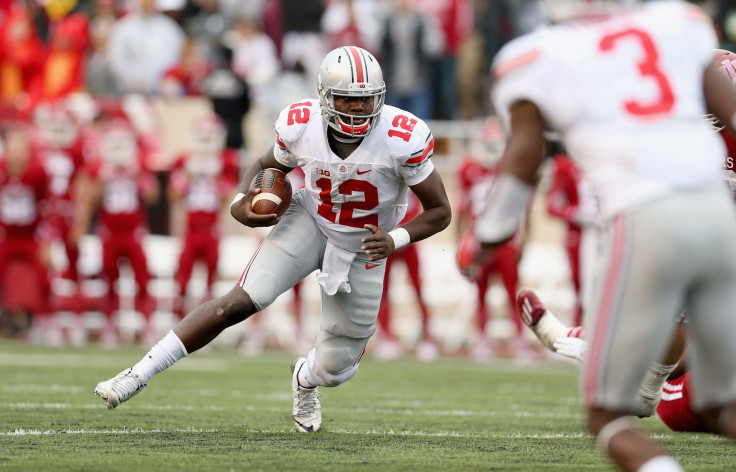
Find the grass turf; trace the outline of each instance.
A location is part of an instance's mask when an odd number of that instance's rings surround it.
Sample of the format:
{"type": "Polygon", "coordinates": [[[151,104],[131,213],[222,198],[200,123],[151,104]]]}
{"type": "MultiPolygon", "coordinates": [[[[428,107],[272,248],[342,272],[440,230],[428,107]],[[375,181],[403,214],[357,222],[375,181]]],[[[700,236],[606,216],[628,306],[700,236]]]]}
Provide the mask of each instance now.
{"type": "MultiPolygon", "coordinates": [[[[615,470],[607,460],[595,451],[591,436],[583,431],[584,415],[578,399],[576,367],[566,364],[549,362],[525,365],[502,361],[481,365],[462,359],[445,359],[432,364],[420,364],[410,359],[384,363],[366,357],[356,378],[336,389],[322,389],[323,429],[315,434],[297,433],[292,421],[289,365],[293,355],[272,351],[255,358],[244,358],[233,352],[215,351],[196,353],[155,378],[141,394],[111,412],[92,393],[96,382],[111,377],[144,355],[143,348],[125,348],[111,353],[90,348],[58,351],[3,341],[0,345],[0,470],[93,470],[158,471],[187,470],[342,471],[349,470],[426,471],[556,471],[615,470]]],[[[733,443],[713,435],[672,433],[656,418],[642,420],[641,424],[691,471],[733,471],[736,455],[733,443]]]]}

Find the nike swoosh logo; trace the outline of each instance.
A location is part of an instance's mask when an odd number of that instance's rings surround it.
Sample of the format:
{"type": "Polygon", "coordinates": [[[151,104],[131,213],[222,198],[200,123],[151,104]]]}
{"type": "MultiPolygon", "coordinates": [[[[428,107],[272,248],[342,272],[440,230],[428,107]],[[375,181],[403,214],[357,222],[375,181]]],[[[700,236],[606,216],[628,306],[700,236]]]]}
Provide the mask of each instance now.
{"type": "Polygon", "coordinates": [[[306,426],[295,419],[294,421],[298,426],[301,429],[305,432],[314,432],[314,427],[312,426],[306,426]]]}
{"type": "Polygon", "coordinates": [[[362,171],[358,170],[357,173],[359,175],[361,175],[371,171],[373,169],[370,169],[362,171]]]}
{"type": "Polygon", "coordinates": [[[371,269],[379,266],[378,264],[376,265],[372,265],[366,264],[365,267],[367,269],[371,269]]]}

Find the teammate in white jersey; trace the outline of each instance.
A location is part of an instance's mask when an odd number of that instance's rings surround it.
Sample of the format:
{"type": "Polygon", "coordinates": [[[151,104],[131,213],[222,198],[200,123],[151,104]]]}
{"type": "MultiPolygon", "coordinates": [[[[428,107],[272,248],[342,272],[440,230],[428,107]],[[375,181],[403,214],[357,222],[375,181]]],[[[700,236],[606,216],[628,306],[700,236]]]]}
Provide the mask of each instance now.
{"type": "MultiPolygon", "coordinates": [[[[492,66],[496,81],[492,99],[510,135],[501,174],[485,212],[476,224],[476,236],[490,248],[512,236],[530,196],[536,172],[544,157],[544,130],[559,131],[569,154],[581,164],[592,186],[599,206],[598,222],[585,228],[589,252],[584,254],[584,291],[590,347],[583,369],[582,387],[590,425],[599,445],[624,471],[682,471],[678,464],[637,428],[630,416],[636,405],[638,389],[650,366],[664,353],[675,328],[674,317],[684,305],[690,317],[688,325],[695,409],[702,414],[713,430],[732,437],[736,436],[736,320],[730,312],[736,301],[736,241],[732,240],[736,224],[729,197],[720,179],[721,157],[726,153],[721,140],[701,117],[709,110],[733,131],[736,118],[736,95],[711,53],[717,44],[709,16],[686,2],[662,1],[547,28],[513,41],[501,50],[492,66]]],[[[586,2],[590,12],[603,2],[586,2]]]]}
{"type": "Polygon", "coordinates": [[[410,113],[384,104],[385,88],[380,65],[370,53],[358,47],[348,46],[332,50],[321,63],[318,80],[318,100],[306,99],[284,108],[275,124],[277,143],[244,173],[239,194],[231,206],[231,215],[248,227],[275,226],[245,268],[236,286],[227,294],[194,309],[136,365],[97,385],[95,391],[111,409],[139,392],[152,376],[213,340],[223,329],[242,321],[271,304],[281,294],[315,270],[322,290],[322,320],[315,349],[292,363],[293,417],[299,432],[314,432],[322,426],[318,386],[337,386],[353,377],[369,337],[374,333],[383,284],[385,260],[396,248],[428,237],[444,229],[450,223],[451,209],[441,178],[431,162],[434,141],[428,126],[410,113]],[[284,216],[253,214],[251,202],[257,191],[249,189],[251,181],[260,169],[275,168],[288,172],[298,166],[305,172],[305,188],[296,193],[284,216]],[[396,227],[406,211],[408,189],[417,194],[424,211],[400,228],[396,227]]]}

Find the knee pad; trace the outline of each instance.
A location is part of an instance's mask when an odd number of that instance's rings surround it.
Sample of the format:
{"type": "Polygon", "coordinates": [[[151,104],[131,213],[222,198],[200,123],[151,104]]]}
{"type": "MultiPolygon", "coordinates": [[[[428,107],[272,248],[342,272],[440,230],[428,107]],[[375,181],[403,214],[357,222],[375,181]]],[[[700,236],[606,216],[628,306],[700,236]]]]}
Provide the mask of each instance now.
{"type": "Polygon", "coordinates": [[[331,348],[321,349],[318,356],[316,348],[310,351],[307,357],[307,364],[312,374],[320,386],[334,387],[348,381],[356,375],[358,368],[358,364],[350,349],[331,348]]]}

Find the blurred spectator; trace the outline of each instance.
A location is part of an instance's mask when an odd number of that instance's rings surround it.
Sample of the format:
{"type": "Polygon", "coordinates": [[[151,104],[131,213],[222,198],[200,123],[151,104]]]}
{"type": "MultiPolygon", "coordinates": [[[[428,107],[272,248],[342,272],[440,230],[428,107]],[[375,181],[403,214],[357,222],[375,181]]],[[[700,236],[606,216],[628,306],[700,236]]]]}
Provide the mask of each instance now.
{"type": "Polygon", "coordinates": [[[220,53],[220,47],[222,36],[231,27],[232,16],[228,16],[220,0],[192,0],[187,3],[183,24],[186,34],[193,39],[202,56],[207,58],[216,64],[221,60],[220,53]]]}
{"type": "Polygon", "coordinates": [[[251,107],[246,118],[246,127],[248,131],[248,143],[251,148],[262,149],[272,138],[273,121],[269,119],[266,112],[267,106],[266,97],[274,79],[276,78],[281,66],[276,53],[276,49],[270,38],[262,32],[259,20],[249,17],[243,17],[236,20],[232,30],[227,34],[227,40],[234,48],[233,68],[234,72],[246,81],[249,87],[251,99],[251,107]]]}
{"type": "Polygon", "coordinates": [[[473,16],[471,0],[417,0],[417,5],[420,10],[433,17],[435,22],[441,25],[444,36],[444,49],[441,54],[431,59],[430,64],[430,72],[431,88],[434,95],[433,100],[434,104],[433,115],[434,119],[444,120],[457,118],[458,88],[457,72],[456,68],[458,55],[461,47],[472,30],[473,16]]]}
{"type": "Polygon", "coordinates": [[[377,17],[376,1],[372,0],[327,0],[325,9],[321,19],[322,30],[327,36],[327,43],[330,50],[345,45],[355,45],[374,52],[378,46],[379,23],[377,17]]]}
{"type": "Polygon", "coordinates": [[[509,0],[475,2],[475,32],[466,42],[459,60],[459,87],[462,119],[474,119],[480,116],[487,116],[491,114],[489,96],[488,91],[491,87],[490,64],[500,47],[513,38],[514,31],[513,22],[513,13],[509,0]]]}
{"type": "MultiPolygon", "coordinates": [[[[183,238],[183,246],[175,276],[179,286],[179,292],[174,304],[176,314],[182,319],[185,312],[187,288],[195,262],[200,261],[206,266],[207,275],[206,284],[206,300],[213,298],[212,288],[216,278],[219,256],[219,248],[222,232],[220,221],[221,211],[232,198],[234,190],[239,182],[237,169],[239,158],[236,151],[231,148],[226,148],[226,129],[216,116],[206,116],[196,120],[191,133],[191,143],[188,151],[177,160],[172,171],[168,189],[170,200],[175,204],[182,204],[186,213],[186,226],[183,238]]],[[[197,300],[197,305],[204,301],[197,300]]]]}
{"type": "Polygon", "coordinates": [[[129,14],[119,20],[115,25],[111,33],[108,45],[109,61],[120,93],[133,93],[158,94],[164,72],[176,64],[180,59],[185,40],[184,34],[180,26],[169,17],[157,11],[154,7],[154,0],[132,0],[138,2],[129,14]]]}
{"type": "Polygon", "coordinates": [[[171,98],[200,95],[201,91],[200,85],[211,69],[211,63],[201,52],[197,43],[191,38],[187,38],[182,53],[181,60],[175,65],[164,73],[161,86],[161,95],[167,98],[171,98]]]}
{"type": "Polygon", "coordinates": [[[187,0],[154,0],[154,8],[158,11],[174,20],[180,26],[183,20],[184,10],[187,4],[187,0]]]}
{"type": "Polygon", "coordinates": [[[108,287],[105,310],[108,320],[101,333],[101,341],[106,348],[116,347],[118,340],[118,327],[113,323],[112,314],[119,309],[115,291],[116,283],[120,277],[119,262],[124,259],[131,266],[137,285],[135,307],[147,319],[142,337],[148,342],[157,336],[150,318],[155,304],[148,291],[149,274],[146,256],[142,246],[144,237],[148,232],[144,209],[145,204],[157,201],[160,193],[159,185],[154,175],[147,168],[146,161],[133,128],[122,119],[105,124],[97,137],[98,154],[87,166],[87,178],[82,179],[77,219],[71,237],[73,241],[78,241],[88,228],[94,213],[98,213],[96,232],[102,243],[102,266],[103,276],[108,287]]]}
{"type": "Polygon", "coordinates": [[[234,53],[232,67],[234,72],[246,81],[251,91],[251,98],[257,102],[261,100],[265,87],[278,73],[280,69],[280,64],[276,52],[275,46],[269,37],[263,33],[258,19],[250,17],[241,17],[236,20],[232,29],[228,34],[228,43],[232,44],[234,53]]]}
{"type": "Polygon", "coordinates": [[[281,55],[283,66],[287,69],[303,68],[308,79],[312,90],[316,90],[318,70],[322,60],[329,50],[322,31],[321,19],[324,11],[324,0],[282,0],[283,37],[281,55]]]}
{"type": "Polygon", "coordinates": [[[49,181],[47,174],[33,154],[31,146],[31,130],[25,124],[6,124],[3,134],[5,152],[0,159],[0,306],[2,313],[0,329],[10,335],[22,334],[30,325],[32,315],[34,319],[34,341],[45,341],[54,343],[59,339],[42,339],[59,330],[51,330],[51,320],[48,313],[49,282],[47,269],[48,257],[48,241],[41,233],[41,208],[48,195],[49,181]]]}
{"type": "Polygon", "coordinates": [[[25,94],[38,97],[41,93],[42,87],[42,74],[46,56],[45,36],[41,37],[36,29],[32,11],[22,2],[15,2],[11,7],[7,15],[0,24],[0,101],[14,105],[28,106],[28,103],[20,103],[25,94]]]}
{"type": "Polygon", "coordinates": [[[440,53],[443,49],[443,35],[436,24],[416,10],[416,0],[398,0],[396,9],[386,12],[382,27],[379,53],[383,67],[384,79],[387,86],[386,103],[407,110],[423,120],[432,119],[432,95],[429,86],[429,58],[440,53]]]}
{"type": "Polygon", "coordinates": [[[96,96],[111,95],[116,93],[116,85],[109,61],[107,49],[111,32],[118,19],[115,0],[94,0],[94,12],[90,24],[90,54],[88,59],[85,79],[87,91],[96,96]]]}
{"type": "Polygon", "coordinates": [[[211,71],[208,76],[204,78],[201,87],[201,92],[211,100],[214,112],[222,120],[227,131],[226,146],[229,148],[240,149],[244,148],[243,127],[243,118],[250,108],[250,93],[247,83],[235,74],[230,67],[232,56],[232,49],[222,46],[221,51],[222,62],[211,71]]]}
{"type": "Polygon", "coordinates": [[[89,30],[89,20],[85,13],[81,12],[75,0],[47,0],[43,3],[49,22],[48,51],[43,76],[43,86],[41,100],[55,100],[66,96],[73,92],[82,90],[85,82],[84,77],[86,56],[90,45],[89,30]]]}

